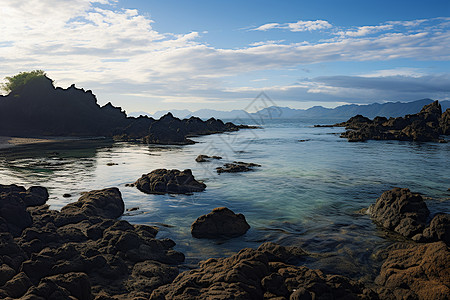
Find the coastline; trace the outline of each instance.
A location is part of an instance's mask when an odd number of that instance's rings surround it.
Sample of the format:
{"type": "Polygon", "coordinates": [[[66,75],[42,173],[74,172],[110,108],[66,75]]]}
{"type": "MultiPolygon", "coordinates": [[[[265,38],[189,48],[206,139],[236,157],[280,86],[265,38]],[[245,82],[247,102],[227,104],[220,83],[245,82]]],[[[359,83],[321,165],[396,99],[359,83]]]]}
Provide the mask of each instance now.
{"type": "Polygon", "coordinates": [[[4,136],[0,136],[0,150],[8,149],[13,148],[19,146],[24,146],[42,144],[58,143],[67,142],[83,141],[94,140],[102,140],[106,138],[102,137],[88,137],[84,138],[76,137],[24,137],[4,136]]]}

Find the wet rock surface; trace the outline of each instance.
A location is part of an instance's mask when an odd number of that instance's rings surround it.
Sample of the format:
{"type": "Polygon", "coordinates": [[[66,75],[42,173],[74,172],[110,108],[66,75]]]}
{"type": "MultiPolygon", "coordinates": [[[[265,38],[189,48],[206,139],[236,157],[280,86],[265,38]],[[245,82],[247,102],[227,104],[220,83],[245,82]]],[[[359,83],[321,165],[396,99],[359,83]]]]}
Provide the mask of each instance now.
{"type": "Polygon", "coordinates": [[[244,215],[235,213],[226,207],[220,207],[214,209],[209,213],[198,218],[191,226],[191,233],[193,237],[198,238],[211,238],[209,239],[224,237],[228,237],[228,238],[240,236],[246,233],[250,227],[246,220],[244,215]]]}
{"type": "Polygon", "coordinates": [[[231,173],[242,172],[246,172],[254,170],[254,167],[261,167],[261,165],[254,163],[248,163],[239,161],[235,161],[231,163],[227,163],[222,167],[217,167],[216,169],[217,173],[231,173]]]}
{"type": "Polygon", "coordinates": [[[182,171],[174,169],[170,170],[164,169],[158,169],[146,174],[142,175],[134,184],[140,191],[151,194],[163,194],[167,193],[180,194],[186,194],[203,191],[206,187],[204,183],[197,181],[192,174],[192,170],[188,169],[182,171]]]}
{"type": "Polygon", "coordinates": [[[376,203],[370,206],[368,212],[373,220],[384,228],[394,231],[406,237],[411,238],[415,235],[421,233],[425,228],[427,219],[430,213],[421,195],[413,193],[407,188],[395,188],[385,192],[377,199],[376,203]]]}
{"type": "Polygon", "coordinates": [[[27,223],[10,226],[11,220],[6,220],[1,228],[0,237],[0,299],[95,299],[109,299],[113,296],[123,299],[132,299],[136,297],[148,298],[154,288],[172,281],[179,273],[176,265],[184,261],[184,255],[172,249],[176,243],[168,239],[156,240],[157,228],[144,225],[133,225],[128,222],[114,219],[123,212],[123,202],[119,190],[115,188],[87,192],[76,202],[68,205],[59,212],[49,209],[47,205],[35,206],[26,205],[21,199],[30,195],[44,197],[46,194],[43,188],[26,190],[22,187],[12,186],[0,186],[2,203],[14,203],[15,212],[23,216],[28,216],[27,223]]]}
{"type": "MultiPolygon", "coordinates": [[[[347,138],[349,142],[357,142],[369,140],[394,140],[417,141],[425,142],[432,141],[445,141],[440,139],[440,135],[450,135],[450,108],[442,114],[441,106],[437,100],[431,104],[425,105],[419,113],[396,118],[391,118],[387,119],[383,117],[377,117],[372,120],[360,115],[351,118],[347,121],[329,126],[344,127],[348,130],[340,135],[342,138],[347,138]]],[[[319,127],[329,127],[327,126],[316,126],[319,127]]]]}
{"type": "Polygon", "coordinates": [[[160,287],[153,292],[150,299],[290,299],[378,299],[376,293],[362,285],[343,276],[335,275],[326,275],[318,270],[313,270],[306,267],[289,265],[285,258],[302,253],[301,249],[282,247],[272,243],[265,243],[256,250],[247,248],[228,258],[211,259],[201,262],[199,268],[181,273],[172,283],[160,287]]]}

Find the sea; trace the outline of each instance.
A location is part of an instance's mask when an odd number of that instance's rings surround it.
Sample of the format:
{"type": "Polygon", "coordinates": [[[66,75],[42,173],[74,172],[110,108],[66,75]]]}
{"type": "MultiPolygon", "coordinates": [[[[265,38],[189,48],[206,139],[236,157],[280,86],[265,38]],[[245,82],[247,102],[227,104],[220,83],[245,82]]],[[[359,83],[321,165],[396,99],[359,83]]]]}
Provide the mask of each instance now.
{"type": "Polygon", "coordinates": [[[175,249],[184,253],[187,259],[181,269],[194,268],[199,261],[212,257],[222,257],[231,255],[246,247],[255,248],[268,241],[287,246],[299,246],[310,254],[298,263],[328,273],[340,274],[365,281],[372,281],[380,267],[383,250],[401,238],[378,227],[364,212],[384,191],[397,187],[405,187],[422,194],[432,214],[439,212],[450,213],[450,143],[425,143],[401,141],[372,141],[352,143],[338,136],[345,129],[337,127],[314,127],[313,124],[331,124],[341,120],[323,120],[317,119],[285,120],[268,118],[264,120],[238,120],[243,123],[260,125],[259,129],[244,129],[234,132],[193,137],[195,144],[183,146],[163,146],[101,140],[22,146],[0,150],[0,183],[21,185],[27,187],[38,185],[46,187],[51,195],[48,201],[51,209],[58,210],[65,205],[78,199],[81,192],[118,186],[128,211],[121,218],[132,223],[159,227],[158,238],[170,238],[176,242],[175,249]],[[191,169],[196,179],[208,185],[205,191],[187,195],[149,195],[125,184],[134,182],[142,175],[159,168],[174,169],[191,169]],[[196,239],[191,236],[190,226],[200,216],[222,206],[244,215],[251,227],[245,235],[230,239],[196,239]],[[217,173],[216,168],[234,160],[261,164],[252,171],[243,173],[217,173]],[[222,156],[221,160],[199,163],[194,160],[200,154],[222,156]]]}

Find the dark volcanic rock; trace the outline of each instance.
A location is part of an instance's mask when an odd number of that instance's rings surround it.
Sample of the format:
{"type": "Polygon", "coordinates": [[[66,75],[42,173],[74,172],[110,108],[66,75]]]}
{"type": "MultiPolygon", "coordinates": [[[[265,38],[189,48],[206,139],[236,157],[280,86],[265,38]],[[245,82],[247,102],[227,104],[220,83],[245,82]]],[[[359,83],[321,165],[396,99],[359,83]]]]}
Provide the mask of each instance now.
{"type": "MultiPolygon", "coordinates": [[[[19,203],[20,211],[28,216],[26,224],[21,224],[24,230],[13,230],[16,236],[15,240],[9,232],[0,232],[0,298],[43,299],[93,299],[94,295],[103,299],[111,299],[112,295],[120,299],[148,299],[152,290],[173,280],[179,272],[176,265],[184,261],[184,255],[172,249],[176,244],[170,239],[156,240],[157,229],[146,225],[133,225],[124,220],[119,221],[114,219],[122,214],[124,205],[118,189],[113,188],[85,193],[78,201],[62,208],[61,212],[50,210],[47,205],[26,207],[22,199],[30,194],[45,196],[45,191],[41,188],[26,189],[15,186],[1,186],[0,197],[6,197],[9,202],[19,203]]],[[[13,225],[17,227],[17,222],[13,224],[13,220],[2,218],[7,230],[13,225]]]]}
{"type": "Polygon", "coordinates": [[[255,167],[261,167],[261,165],[253,163],[248,163],[235,161],[232,163],[228,163],[221,167],[216,168],[216,169],[219,174],[224,172],[228,173],[245,172],[252,171],[254,166],[255,167]]]}
{"type": "Polygon", "coordinates": [[[246,221],[245,216],[241,214],[237,214],[225,207],[220,207],[212,210],[209,214],[201,216],[191,225],[191,232],[193,237],[200,238],[208,238],[231,237],[236,237],[245,234],[250,227],[246,221]]]}
{"type": "Polygon", "coordinates": [[[387,119],[382,117],[376,117],[373,121],[360,115],[350,118],[347,122],[338,123],[332,126],[346,127],[347,131],[340,135],[342,137],[347,138],[349,142],[355,142],[369,140],[403,140],[427,142],[428,141],[440,141],[439,136],[442,134],[446,135],[450,134],[450,109],[442,114],[440,103],[436,101],[430,104],[425,105],[419,113],[400,117],[387,119]]]}
{"type": "Polygon", "coordinates": [[[370,206],[368,211],[374,221],[387,229],[392,230],[406,237],[411,238],[415,235],[422,232],[425,227],[427,219],[429,215],[429,211],[421,196],[418,194],[411,193],[409,189],[403,188],[395,188],[385,192],[377,199],[376,203],[370,206]]]}
{"type": "Polygon", "coordinates": [[[61,211],[66,214],[77,215],[84,214],[84,215],[93,217],[95,216],[107,218],[118,218],[123,214],[124,210],[124,204],[122,199],[121,194],[118,188],[107,188],[107,189],[92,191],[88,192],[81,196],[77,202],[71,203],[62,208],[61,211]]]}
{"type": "MultiPolygon", "coordinates": [[[[240,299],[244,300],[253,299],[378,299],[375,293],[362,285],[340,275],[326,275],[318,270],[313,270],[302,266],[298,267],[286,264],[282,257],[268,254],[274,244],[259,247],[266,250],[264,251],[246,248],[229,258],[211,259],[201,262],[199,268],[181,273],[172,283],[160,287],[152,293],[150,299],[240,299]]],[[[278,249],[273,253],[289,251],[278,249]]]]}
{"type": "Polygon", "coordinates": [[[163,194],[167,193],[184,194],[195,192],[200,192],[207,188],[205,184],[195,180],[190,169],[188,169],[181,171],[175,169],[171,170],[163,169],[158,169],[146,174],[145,174],[135,182],[135,186],[142,192],[153,194],[163,194]]]}
{"type": "Polygon", "coordinates": [[[393,245],[387,250],[388,255],[382,266],[380,273],[375,282],[384,288],[379,289],[380,299],[432,299],[441,300],[448,299],[450,292],[450,253],[449,248],[442,242],[425,244],[406,244],[398,243],[393,245]]]}

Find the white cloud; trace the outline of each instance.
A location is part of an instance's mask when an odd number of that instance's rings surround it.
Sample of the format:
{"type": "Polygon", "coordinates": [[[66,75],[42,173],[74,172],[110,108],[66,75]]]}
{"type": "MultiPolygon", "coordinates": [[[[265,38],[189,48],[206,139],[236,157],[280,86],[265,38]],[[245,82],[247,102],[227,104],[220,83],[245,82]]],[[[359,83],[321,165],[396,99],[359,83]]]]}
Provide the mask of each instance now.
{"type": "Polygon", "coordinates": [[[357,37],[361,37],[376,33],[380,31],[385,31],[393,29],[393,25],[380,25],[378,26],[363,26],[359,27],[355,30],[343,31],[338,32],[337,34],[342,36],[357,37]]]}
{"type": "Polygon", "coordinates": [[[272,29],[287,29],[293,32],[300,32],[318,30],[331,28],[332,26],[330,23],[324,20],[308,21],[304,21],[300,20],[294,23],[282,23],[284,24],[276,23],[269,23],[265,24],[251,30],[258,31],[266,31],[272,29]]]}
{"type": "MultiPolygon", "coordinates": [[[[224,99],[251,98],[262,88],[252,88],[253,78],[241,83],[241,87],[230,88],[225,82],[225,78],[253,71],[266,71],[295,68],[301,65],[334,61],[382,61],[398,58],[424,60],[450,60],[450,31],[445,20],[434,20],[434,26],[444,30],[430,30],[429,21],[418,22],[413,31],[397,32],[384,32],[390,26],[407,26],[395,24],[382,24],[378,26],[364,26],[352,31],[361,34],[345,35],[330,41],[288,43],[282,40],[259,42],[236,49],[219,48],[200,42],[198,31],[182,34],[160,33],[152,28],[153,21],[136,10],[117,10],[108,0],[74,0],[70,1],[50,0],[36,0],[18,1],[0,0],[1,13],[0,58],[1,65],[0,78],[33,69],[43,69],[63,87],[73,83],[102,95],[131,95],[143,98],[182,102],[224,99]],[[368,36],[365,32],[371,32],[373,36],[368,36]],[[52,14],[49,18],[49,7],[52,14]]],[[[322,82],[315,81],[292,85],[282,85],[268,89],[278,96],[296,100],[303,99],[297,95],[304,95],[306,100],[322,100],[323,95],[331,95],[336,99],[345,100],[345,93],[338,92],[349,87],[333,86],[330,81],[322,82]]],[[[263,30],[279,28],[295,31],[309,31],[332,28],[327,21],[317,20],[283,24],[269,23],[263,30]]],[[[412,77],[413,70],[397,70],[397,74],[383,70],[371,77],[402,75],[412,77]]],[[[357,88],[355,94],[362,95],[362,89],[357,88]]],[[[352,32],[346,29],[342,32],[352,32]]]]}

